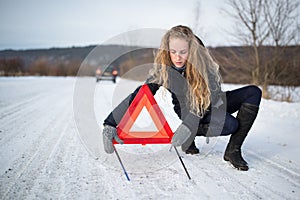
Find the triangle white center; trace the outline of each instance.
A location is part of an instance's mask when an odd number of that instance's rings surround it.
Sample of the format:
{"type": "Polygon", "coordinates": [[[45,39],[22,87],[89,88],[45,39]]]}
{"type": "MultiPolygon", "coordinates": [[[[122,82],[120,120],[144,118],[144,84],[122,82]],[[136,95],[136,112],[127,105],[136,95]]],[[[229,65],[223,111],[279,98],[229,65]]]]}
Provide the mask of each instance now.
{"type": "Polygon", "coordinates": [[[130,130],[130,132],[139,132],[137,131],[144,132],[158,132],[158,130],[151,117],[148,111],[145,106],[144,106],[137,118],[132,126],[130,130]]]}

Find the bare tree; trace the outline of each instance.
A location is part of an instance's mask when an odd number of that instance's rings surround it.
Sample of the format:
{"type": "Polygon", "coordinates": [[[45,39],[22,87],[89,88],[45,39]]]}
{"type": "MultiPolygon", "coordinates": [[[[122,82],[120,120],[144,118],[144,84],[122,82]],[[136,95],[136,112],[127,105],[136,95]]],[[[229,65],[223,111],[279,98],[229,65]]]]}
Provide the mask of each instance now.
{"type": "Polygon", "coordinates": [[[295,41],[296,37],[299,32],[299,25],[297,19],[299,11],[299,1],[283,0],[265,0],[264,9],[265,17],[270,33],[271,39],[270,43],[277,47],[280,46],[285,46],[291,44],[291,42],[295,41]]]}
{"type": "Polygon", "coordinates": [[[270,81],[276,82],[281,78],[283,74],[289,74],[285,72],[290,68],[282,64],[284,59],[283,56],[284,47],[296,42],[299,32],[299,23],[297,20],[298,17],[299,1],[283,0],[226,0],[233,12],[226,11],[236,22],[235,37],[245,45],[251,45],[254,54],[248,55],[252,57],[252,62],[248,63],[253,66],[248,68],[252,70],[252,83],[258,85],[262,85],[264,98],[268,96],[268,85],[270,81]],[[273,46],[275,48],[264,48],[265,45],[273,46]]]}
{"type": "Polygon", "coordinates": [[[265,19],[268,25],[270,36],[267,44],[274,46],[274,49],[272,57],[269,61],[264,67],[264,74],[263,87],[266,91],[270,81],[277,82],[282,79],[282,74],[290,74],[290,76],[285,76],[286,78],[285,82],[290,82],[286,79],[294,79],[293,74],[289,73],[290,67],[287,66],[284,62],[283,54],[286,47],[291,44],[296,42],[299,31],[299,25],[297,20],[298,16],[299,2],[297,1],[285,0],[265,0],[264,5],[264,9],[265,19]]]}
{"type": "Polygon", "coordinates": [[[251,75],[252,77],[252,83],[257,85],[261,83],[260,73],[261,63],[259,49],[259,47],[263,45],[264,42],[269,35],[269,30],[265,19],[264,18],[264,0],[228,0],[227,3],[232,8],[234,12],[227,12],[237,23],[237,29],[235,33],[237,38],[242,41],[244,45],[248,45],[252,46],[253,50],[253,54],[251,55],[253,58],[253,67],[251,75]],[[243,26],[240,26],[241,22],[243,26]]]}

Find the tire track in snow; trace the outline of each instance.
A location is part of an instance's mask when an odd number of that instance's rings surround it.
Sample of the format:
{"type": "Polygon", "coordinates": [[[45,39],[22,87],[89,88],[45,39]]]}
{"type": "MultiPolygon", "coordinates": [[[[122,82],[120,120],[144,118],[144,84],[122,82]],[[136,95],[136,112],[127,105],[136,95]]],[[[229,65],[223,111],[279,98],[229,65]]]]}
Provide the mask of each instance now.
{"type": "MultiPolygon", "coordinates": [[[[49,154],[46,159],[44,157],[44,163],[40,165],[40,170],[35,179],[33,183],[33,185],[30,189],[30,194],[29,199],[39,197],[43,197],[44,199],[42,190],[43,191],[52,190],[56,191],[58,197],[63,193],[64,185],[59,176],[53,176],[54,171],[59,170],[63,165],[61,156],[60,158],[57,154],[61,153],[61,152],[66,154],[66,149],[69,144],[61,142],[65,142],[67,135],[70,128],[70,122],[71,120],[67,118],[64,118],[66,123],[61,130],[62,130],[59,136],[52,143],[49,147],[49,154]],[[56,167],[57,163],[61,165],[62,165],[62,166],[57,166],[56,167]],[[55,190],[59,190],[59,192],[57,191],[55,190]]],[[[54,192],[52,195],[56,195],[54,192]]],[[[62,175],[64,174],[59,174],[62,175]]]]}
{"type": "MultiPolygon", "coordinates": [[[[22,163],[23,160],[35,154],[31,152],[31,145],[35,145],[39,143],[43,137],[42,135],[44,131],[45,133],[44,125],[53,122],[52,116],[54,111],[54,107],[50,107],[51,112],[50,115],[51,117],[44,116],[44,113],[47,113],[47,109],[44,105],[46,101],[39,101],[33,106],[29,106],[30,108],[34,107],[36,111],[31,114],[25,117],[26,123],[19,123],[15,126],[6,127],[8,130],[2,133],[2,138],[6,138],[1,141],[0,152],[0,156],[3,163],[0,168],[2,173],[7,170],[13,166],[17,166],[21,163],[15,162],[14,164],[13,161],[18,160],[22,163]]],[[[22,114],[25,115],[24,113],[28,112],[28,109],[24,109],[22,114]]]]}
{"type": "MultiPolygon", "coordinates": [[[[215,156],[219,153],[212,152],[201,159],[196,159],[200,157],[196,155],[186,155],[187,160],[186,165],[190,167],[190,172],[193,179],[196,179],[200,187],[205,186],[206,191],[211,198],[222,199],[222,198],[235,199],[241,199],[241,195],[246,189],[245,187],[241,187],[237,188],[233,181],[234,181],[232,177],[226,171],[222,166],[224,164],[221,159],[215,156]],[[215,192],[218,191],[218,193],[215,192]]],[[[253,197],[258,198],[257,195],[252,195],[253,197]]],[[[245,196],[248,197],[249,193],[245,196]]],[[[239,183],[236,180],[235,183],[239,183]]]]}
{"type": "Polygon", "coordinates": [[[279,176],[285,179],[289,182],[295,186],[300,188],[300,174],[297,172],[289,168],[278,162],[272,160],[263,155],[259,155],[256,153],[252,151],[247,149],[245,152],[257,160],[264,161],[264,163],[268,163],[268,166],[274,169],[267,172],[271,173],[270,172],[275,174],[273,175],[279,176]]]}
{"type": "Polygon", "coordinates": [[[36,166],[36,163],[39,163],[41,159],[40,160],[42,150],[46,148],[47,149],[48,144],[44,144],[47,142],[42,142],[34,151],[33,153],[30,153],[30,156],[28,160],[22,159],[20,158],[16,160],[11,168],[14,174],[9,175],[10,177],[3,182],[5,182],[6,181],[10,183],[5,185],[7,188],[5,192],[1,193],[4,194],[12,193],[16,193],[16,191],[23,192],[30,189],[27,186],[31,184],[25,184],[26,180],[26,182],[31,182],[34,180],[35,174],[39,172],[40,170],[38,166],[36,166]],[[20,185],[23,185],[24,183],[25,185],[25,190],[24,189],[20,189],[20,185]],[[35,166],[36,170],[32,170],[35,166]],[[13,191],[9,191],[11,190],[14,188],[13,187],[15,187],[13,191]],[[20,179],[23,178],[23,180],[20,179]]]}
{"type": "Polygon", "coordinates": [[[2,146],[7,143],[15,137],[16,137],[23,133],[24,127],[30,127],[32,122],[28,120],[29,118],[36,119],[36,120],[40,118],[39,112],[37,112],[39,109],[44,107],[43,111],[44,111],[45,114],[47,111],[45,104],[48,101],[49,95],[47,96],[39,96],[41,97],[34,100],[36,101],[28,102],[28,106],[26,106],[18,110],[17,109],[15,113],[12,112],[4,118],[0,120],[1,124],[1,128],[5,133],[3,137],[2,135],[0,142],[0,146],[2,146]],[[17,121],[19,126],[16,126],[17,121]],[[23,122],[24,123],[20,126],[21,122],[23,122]],[[31,106],[34,105],[36,106],[31,106]]]}
{"type": "Polygon", "coordinates": [[[21,101],[22,102],[15,103],[11,105],[6,106],[0,110],[1,115],[0,116],[0,120],[2,121],[6,120],[7,122],[6,118],[8,117],[12,118],[16,116],[21,112],[23,112],[23,109],[27,107],[28,105],[32,105],[32,101],[33,102],[37,101],[43,97],[47,96],[43,94],[38,94],[34,96],[21,101]]]}
{"type": "MultiPolygon", "coordinates": [[[[58,90],[55,94],[47,93],[49,95],[39,101],[33,103],[24,108],[20,114],[16,116],[16,119],[8,120],[14,124],[3,128],[7,131],[4,131],[1,135],[2,140],[1,142],[0,149],[2,149],[0,152],[0,156],[4,164],[0,168],[1,173],[8,167],[11,161],[15,160],[18,156],[21,157],[20,153],[24,152],[22,156],[23,157],[29,156],[29,150],[25,150],[26,148],[30,148],[30,144],[39,143],[44,136],[43,135],[46,130],[45,125],[53,123],[57,119],[56,112],[65,109],[64,101],[57,101],[58,99],[57,95],[62,94],[58,90]],[[22,119],[18,120],[19,116],[22,119]],[[54,103],[48,103],[50,102],[56,102],[54,103]],[[19,147],[21,148],[14,148],[19,147]]],[[[51,130],[51,126],[47,128],[51,130]]]]}
{"type": "Polygon", "coordinates": [[[228,176],[231,181],[229,187],[234,188],[234,192],[238,195],[236,199],[237,199],[242,196],[240,195],[241,191],[244,196],[245,194],[245,196],[241,198],[249,198],[249,197],[257,199],[263,199],[267,198],[272,199],[277,199],[278,197],[277,191],[273,190],[265,185],[262,187],[257,186],[256,182],[260,182],[258,181],[253,181],[255,180],[253,175],[249,171],[245,172],[244,171],[240,171],[233,167],[232,165],[225,161],[224,161],[219,160],[222,162],[228,166],[228,167],[224,169],[224,167],[216,166],[219,171],[223,174],[226,174],[227,178],[228,176]],[[249,179],[247,181],[243,180],[245,179],[249,179]]]}
{"type": "MultiPolygon", "coordinates": [[[[254,160],[259,160],[258,157],[262,160],[266,159],[267,165],[262,161],[263,165],[259,165],[251,166],[250,162],[250,169],[247,173],[240,172],[247,176],[249,183],[254,183],[253,190],[255,194],[255,191],[259,191],[258,195],[266,193],[269,195],[265,195],[264,198],[269,198],[273,196],[276,198],[280,197],[281,198],[290,198],[292,199],[296,197],[295,192],[299,191],[299,183],[300,179],[299,177],[299,173],[275,161],[269,159],[262,155],[258,155],[252,151],[247,149],[243,149],[244,154],[246,159],[248,158],[254,160]],[[286,191],[279,186],[280,184],[285,186],[286,191]],[[255,182],[255,178],[263,180],[264,182],[260,181],[255,182]],[[274,176],[274,179],[271,179],[270,176],[274,176]],[[265,171],[260,170],[263,167],[265,171]],[[259,176],[267,176],[263,178],[259,176]],[[277,184],[277,186],[274,187],[274,184],[277,184]],[[270,180],[270,182],[265,181],[266,180],[270,180]],[[278,179],[279,176],[282,179],[278,179]],[[264,187],[266,189],[260,189],[264,187]],[[258,186],[262,185],[262,187],[258,186]]],[[[218,151],[220,148],[217,147],[218,150],[216,150],[216,147],[214,151],[220,154],[220,160],[224,163],[228,163],[229,166],[232,166],[227,162],[223,161],[223,151],[218,151]]],[[[227,142],[224,140],[220,140],[220,145],[225,146],[227,142]]],[[[220,170],[224,171],[224,169],[220,168],[221,165],[216,164],[220,170]]],[[[238,173],[234,172],[231,176],[234,176],[238,173]]],[[[245,189],[250,186],[244,185],[245,189]]],[[[261,198],[259,195],[257,198],[261,198]]],[[[225,167],[226,172],[228,172],[225,167]]]]}
{"type": "Polygon", "coordinates": [[[36,136],[38,138],[31,138],[36,141],[38,145],[34,145],[30,146],[29,152],[25,152],[31,157],[27,161],[23,158],[16,159],[12,168],[12,173],[9,178],[5,178],[1,177],[1,182],[9,182],[8,184],[6,183],[4,188],[1,187],[1,193],[5,196],[11,194],[17,193],[21,198],[23,194],[19,194],[21,192],[25,193],[29,191],[33,181],[34,181],[44,162],[46,161],[45,156],[49,155],[49,148],[53,143],[53,139],[55,142],[58,133],[60,134],[61,127],[64,123],[67,116],[72,116],[70,110],[69,112],[65,112],[64,108],[69,105],[70,105],[70,101],[66,101],[60,104],[61,108],[56,109],[55,116],[48,125],[47,123],[40,132],[43,133],[48,133],[45,135],[41,134],[36,136]],[[56,119],[62,119],[60,121],[56,119]],[[20,179],[25,178],[22,180],[20,179]]]}
{"type": "Polygon", "coordinates": [[[8,187],[4,193],[10,195],[7,197],[18,195],[19,197],[23,197],[30,191],[32,186],[37,179],[38,174],[41,170],[42,166],[41,162],[42,158],[40,158],[44,155],[41,155],[42,149],[45,147],[40,146],[29,160],[25,163],[21,163],[21,168],[17,169],[13,168],[14,171],[17,171],[17,174],[13,176],[14,181],[10,180],[13,178],[10,178],[8,187]]]}
{"type": "MultiPolygon", "coordinates": [[[[15,119],[19,114],[23,114],[24,113],[24,109],[29,109],[33,107],[33,103],[36,103],[48,96],[52,94],[55,94],[57,91],[55,87],[56,82],[53,82],[54,86],[48,85],[42,90],[39,89],[34,87],[30,91],[26,91],[27,88],[24,89],[26,90],[21,92],[26,93],[24,94],[20,96],[16,96],[14,100],[14,101],[9,102],[7,106],[6,104],[4,108],[0,108],[1,115],[0,113],[0,121],[3,121],[2,125],[6,126],[10,124],[6,124],[6,121],[10,122],[12,120],[10,119],[15,119]],[[27,95],[26,97],[25,94],[27,95]]],[[[18,89],[12,87],[12,91],[16,93],[18,93],[18,89]]],[[[40,83],[43,84],[43,82],[40,83]]],[[[9,100],[4,100],[7,101],[9,100]]]]}
{"type": "MultiPolygon", "coordinates": [[[[191,155],[187,157],[192,158],[191,162],[187,162],[187,166],[189,163],[194,168],[198,165],[202,165],[202,170],[199,171],[199,169],[191,170],[191,174],[194,171],[198,171],[197,177],[203,177],[203,174],[199,172],[203,171],[206,176],[213,180],[210,184],[214,184],[225,190],[228,194],[232,195],[232,199],[250,198],[259,199],[279,199],[277,198],[286,199],[295,199],[295,194],[279,191],[277,187],[272,188],[272,179],[271,182],[265,182],[265,179],[261,178],[257,170],[250,166],[250,170],[247,172],[239,171],[231,166],[228,162],[222,161],[223,154],[220,152],[213,152],[208,156],[203,160],[194,160],[191,155]],[[206,163],[204,165],[201,161],[205,160],[206,163]],[[201,162],[201,164],[197,163],[201,162]]],[[[274,170],[270,170],[263,175],[268,176],[269,172],[272,174],[274,170]]],[[[247,153],[247,151],[243,151],[247,153]]],[[[215,190],[212,191],[215,192],[215,190]]]]}
{"type": "Polygon", "coordinates": [[[257,178],[262,180],[256,182],[257,188],[264,188],[270,191],[274,196],[274,198],[289,199],[299,199],[299,195],[296,194],[300,192],[299,181],[300,181],[298,173],[290,169],[282,164],[267,158],[262,155],[258,155],[253,152],[249,150],[244,151],[249,155],[249,158],[256,158],[253,159],[255,166],[252,167],[253,170],[255,170],[257,178]]]}

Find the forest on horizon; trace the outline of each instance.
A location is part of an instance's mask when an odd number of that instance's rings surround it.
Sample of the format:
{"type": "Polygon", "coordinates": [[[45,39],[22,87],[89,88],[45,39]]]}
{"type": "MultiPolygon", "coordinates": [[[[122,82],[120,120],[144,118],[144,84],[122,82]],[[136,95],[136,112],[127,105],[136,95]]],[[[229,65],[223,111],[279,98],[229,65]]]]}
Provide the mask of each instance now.
{"type": "MultiPolygon", "coordinates": [[[[0,51],[0,76],[77,76],[78,71],[83,62],[92,51],[96,48],[96,46],[89,46],[85,47],[58,48],[29,50],[6,50],[0,51]]],[[[277,48],[270,46],[265,46],[260,48],[261,69],[260,70],[263,76],[259,77],[261,84],[264,80],[265,76],[268,76],[268,84],[277,85],[287,85],[300,86],[300,46],[289,46],[277,48]]],[[[152,48],[145,48],[116,45],[106,45],[104,46],[97,46],[97,53],[99,55],[96,61],[91,63],[84,63],[90,65],[90,70],[84,73],[88,76],[94,76],[96,69],[100,67],[105,68],[111,65],[118,69],[120,77],[131,69],[137,66],[148,63],[153,63],[153,52],[156,50],[152,48]]],[[[209,48],[212,55],[219,65],[222,76],[225,83],[234,83],[243,84],[252,82],[252,75],[254,63],[251,59],[253,52],[252,47],[234,46],[232,47],[221,47],[209,48]]]]}

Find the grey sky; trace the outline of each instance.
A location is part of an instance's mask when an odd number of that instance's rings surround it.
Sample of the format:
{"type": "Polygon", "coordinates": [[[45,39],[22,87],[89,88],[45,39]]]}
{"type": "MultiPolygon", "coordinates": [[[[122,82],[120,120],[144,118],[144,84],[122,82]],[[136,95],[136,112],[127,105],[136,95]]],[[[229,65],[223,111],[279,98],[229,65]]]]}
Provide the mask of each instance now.
{"type": "MultiPolygon", "coordinates": [[[[23,49],[78,46],[95,45],[100,44],[119,34],[135,29],[152,28],[168,29],[179,24],[187,25],[193,28],[194,24],[195,7],[197,0],[90,0],[19,0],[0,0],[0,50],[5,49],[23,49]]],[[[233,43],[222,29],[230,27],[230,18],[220,13],[225,4],[223,0],[198,0],[201,5],[201,33],[198,33],[207,46],[212,46],[229,45],[233,43]]]]}

